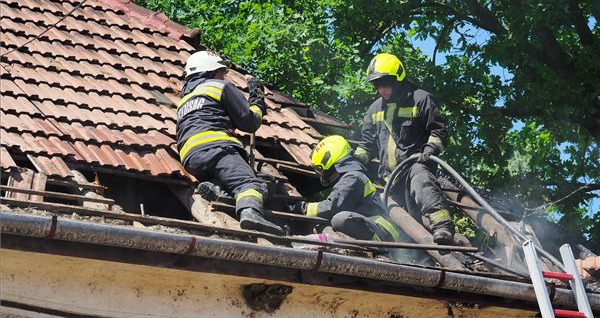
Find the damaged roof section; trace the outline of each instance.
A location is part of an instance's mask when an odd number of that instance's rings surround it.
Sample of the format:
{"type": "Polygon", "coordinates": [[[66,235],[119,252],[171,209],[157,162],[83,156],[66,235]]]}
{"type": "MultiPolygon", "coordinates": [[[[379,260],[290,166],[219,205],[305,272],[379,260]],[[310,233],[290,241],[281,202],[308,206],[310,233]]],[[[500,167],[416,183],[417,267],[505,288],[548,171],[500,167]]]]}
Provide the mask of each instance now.
{"type": "MultiPolygon", "coordinates": [[[[14,158],[28,160],[48,176],[63,178],[69,177],[66,167],[78,165],[90,168],[98,167],[117,171],[126,171],[142,176],[194,180],[192,176],[185,172],[178,161],[175,142],[176,104],[179,100],[178,91],[182,85],[182,71],[186,58],[196,49],[183,40],[193,40],[198,31],[188,29],[170,21],[162,14],[155,13],[127,1],[88,1],[77,8],[81,1],[31,1],[1,0],[2,44],[1,50],[2,124],[1,134],[3,154],[2,164],[4,168],[15,167],[14,158]],[[52,27],[72,10],[70,15],[52,27]]],[[[308,166],[307,158],[310,148],[317,140],[306,132],[313,129],[287,106],[304,107],[303,103],[267,88],[267,104],[270,109],[261,128],[256,134],[259,141],[290,152],[289,159],[302,166],[308,166]]],[[[241,73],[232,70],[226,78],[241,89],[246,89],[245,79],[241,73]]]]}
{"type": "MultiPolygon", "coordinates": [[[[148,237],[164,239],[165,245],[175,244],[177,253],[210,258],[199,242],[211,243],[221,252],[220,259],[239,262],[251,262],[226,251],[226,246],[255,251],[263,264],[316,271],[326,269],[333,273],[371,279],[420,285],[396,272],[399,265],[373,260],[373,250],[349,246],[343,253],[362,256],[360,260],[331,255],[323,256],[322,250],[306,252],[287,248],[292,241],[267,234],[241,230],[233,217],[234,199],[223,196],[211,203],[193,193],[194,177],[188,174],[179,163],[175,140],[176,110],[184,63],[189,55],[202,47],[196,45],[198,32],[169,21],[163,14],[150,11],[125,0],[49,1],[17,0],[0,0],[2,29],[0,76],[1,96],[0,159],[3,200],[17,216],[5,212],[6,229],[18,232],[32,230],[22,223],[43,224],[49,231],[35,232],[32,237],[70,237],[71,232],[83,228],[94,233],[118,232],[125,236],[138,235],[137,231],[154,230],[148,237]],[[167,191],[176,194],[178,200],[200,223],[184,217],[147,214],[151,205],[128,206],[119,202],[116,192],[134,196],[151,196],[166,202],[164,210],[171,214],[175,205],[165,199],[167,191]],[[109,187],[96,177],[93,182],[79,171],[124,177],[112,180],[109,187]],[[119,184],[131,179],[158,182],[145,188],[136,183],[130,189],[119,184]],[[273,248],[238,241],[256,242],[262,239],[281,245],[273,248]],[[206,238],[216,233],[237,241],[206,238]],[[22,214],[38,214],[42,216],[28,218],[22,214]],[[152,187],[156,189],[148,194],[140,194],[152,187]],[[290,258],[279,259],[273,255],[285,255],[290,258]],[[371,266],[381,270],[368,272],[371,266]]],[[[322,190],[309,161],[310,148],[324,135],[336,133],[352,138],[355,127],[338,121],[266,85],[266,101],[269,111],[257,133],[257,170],[271,175],[283,185],[267,203],[267,216],[286,226],[292,234],[311,231],[315,225],[326,227],[328,220],[277,212],[285,203],[322,190]]],[[[497,224],[470,196],[450,183],[442,183],[443,188],[453,206],[464,211],[487,234],[485,241],[472,242],[485,248],[500,267],[483,265],[475,256],[455,252],[443,254],[435,251],[407,256],[420,259],[419,266],[429,266],[427,284],[421,286],[459,290],[465,285],[444,282],[445,271],[452,269],[456,280],[477,276],[494,275],[524,284],[524,268],[514,245],[506,244],[515,238],[497,224]]],[[[406,240],[426,244],[432,242],[430,233],[408,213],[394,205],[390,212],[394,223],[405,225],[406,240]]],[[[234,68],[225,78],[246,93],[247,87],[243,69],[234,68]]],[[[597,272],[598,263],[586,260],[580,264],[592,274],[597,272]]],[[[250,135],[240,132],[238,137],[247,142],[250,135]]],[[[330,247],[342,249],[343,245],[332,243],[330,247]]],[[[462,238],[465,246],[472,243],[467,238],[462,238]]],[[[528,286],[521,286],[523,292],[530,291],[528,286]]],[[[162,254],[173,250],[157,250],[162,254]]],[[[409,274],[414,268],[405,268],[409,274]]]]}

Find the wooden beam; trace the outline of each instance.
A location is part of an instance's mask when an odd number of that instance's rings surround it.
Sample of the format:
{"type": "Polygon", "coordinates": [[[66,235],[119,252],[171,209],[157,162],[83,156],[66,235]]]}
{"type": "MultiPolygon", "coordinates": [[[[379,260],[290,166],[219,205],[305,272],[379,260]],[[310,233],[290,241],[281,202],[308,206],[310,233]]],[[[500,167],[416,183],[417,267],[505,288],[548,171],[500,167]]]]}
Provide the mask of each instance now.
{"type": "Polygon", "coordinates": [[[283,164],[276,164],[277,168],[280,169],[308,176],[317,178],[319,177],[317,173],[316,172],[296,167],[283,164]]]}
{"type": "MultiPolygon", "coordinates": [[[[17,188],[27,189],[31,189],[33,178],[34,173],[32,170],[25,168],[15,168],[11,170],[10,175],[8,181],[8,186],[13,186],[17,188]]],[[[29,194],[20,192],[6,192],[5,196],[11,198],[22,200],[29,200],[29,194]]]]}
{"type": "MultiPolygon", "coordinates": [[[[434,244],[432,234],[427,231],[422,224],[418,222],[407,212],[398,205],[393,199],[389,199],[388,205],[390,205],[389,211],[390,218],[394,224],[398,225],[398,228],[415,242],[421,244],[434,244]]],[[[455,257],[451,254],[442,255],[438,251],[428,250],[427,253],[434,259],[445,267],[456,269],[466,269],[466,267],[455,257]]]]}
{"type": "Polygon", "coordinates": [[[205,225],[231,228],[234,229],[241,229],[238,221],[225,213],[219,212],[213,212],[211,208],[212,203],[201,197],[201,195],[194,193],[195,188],[189,187],[184,187],[172,185],[169,185],[169,188],[197,221],[205,225]]]}
{"type": "Polygon", "coordinates": [[[52,185],[67,187],[71,187],[88,189],[101,190],[103,191],[107,189],[107,188],[101,185],[89,184],[78,183],[74,181],[67,181],[52,179],[48,179],[46,182],[47,184],[52,185]]]}
{"type": "Polygon", "coordinates": [[[295,166],[299,167],[300,166],[298,163],[290,161],[282,160],[278,159],[266,158],[262,157],[264,158],[257,158],[254,160],[258,161],[275,164],[283,164],[291,166],[295,166]]]}
{"type": "Polygon", "coordinates": [[[193,183],[183,177],[178,178],[166,176],[152,176],[149,171],[143,172],[137,171],[133,172],[127,171],[123,171],[116,169],[90,166],[89,164],[75,163],[69,163],[70,166],[78,169],[104,173],[113,175],[122,176],[134,179],[139,179],[165,183],[166,184],[170,184],[184,186],[189,186],[193,183]]]}
{"type": "MultiPolygon", "coordinates": [[[[264,212],[265,216],[271,216],[293,220],[298,221],[308,222],[322,224],[330,224],[329,220],[319,217],[310,217],[305,215],[288,213],[284,212],[276,211],[265,209],[264,212]]],[[[232,212],[235,210],[235,206],[222,202],[212,202],[211,204],[213,208],[218,209],[223,211],[232,212]]]]}
{"type": "MultiPolygon", "coordinates": [[[[46,186],[47,176],[46,174],[39,172],[38,173],[34,173],[33,178],[32,185],[31,189],[38,191],[44,191],[46,186]]],[[[43,196],[39,195],[32,195],[34,194],[30,195],[30,200],[37,201],[43,201],[43,196]]]]}
{"type": "MultiPolygon", "coordinates": [[[[111,203],[106,203],[108,206],[103,205],[106,204],[104,203],[96,201],[98,199],[102,200],[106,200],[103,195],[104,195],[104,190],[98,191],[98,193],[90,189],[68,188],[68,190],[78,195],[87,198],[97,199],[94,201],[90,200],[81,200],[81,204],[85,207],[97,209],[110,209],[114,203],[114,199],[111,203]]],[[[84,175],[78,170],[73,169],[70,171],[73,176],[72,178],[75,182],[83,184],[99,184],[99,181],[93,182],[88,181],[84,175]]],[[[120,206],[116,209],[123,210],[120,206]]],[[[97,180],[97,173],[95,176],[97,180]]]]}
{"type": "MultiPolygon", "coordinates": [[[[87,201],[94,202],[103,203],[111,205],[115,203],[114,199],[100,198],[96,198],[79,195],[61,193],[57,192],[43,191],[6,186],[0,185],[1,190],[19,193],[23,193],[37,195],[44,197],[51,197],[75,201],[87,201]]],[[[38,200],[32,200],[33,201],[40,201],[38,200]]]]}

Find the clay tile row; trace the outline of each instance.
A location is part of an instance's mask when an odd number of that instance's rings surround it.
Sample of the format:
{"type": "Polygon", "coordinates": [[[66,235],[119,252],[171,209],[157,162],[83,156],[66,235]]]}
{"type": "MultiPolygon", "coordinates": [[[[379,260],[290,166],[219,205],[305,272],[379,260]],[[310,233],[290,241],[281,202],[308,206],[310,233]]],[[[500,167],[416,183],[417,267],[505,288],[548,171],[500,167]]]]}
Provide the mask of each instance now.
{"type": "MultiPolygon", "coordinates": [[[[58,41],[64,45],[81,46],[95,50],[104,50],[110,53],[124,54],[128,54],[134,57],[142,58],[146,57],[156,61],[168,61],[179,65],[186,55],[178,52],[160,47],[153,48],[140,43],[134,44],[125,42],[120,39],[106,39],[97,35],[86,35],[61,25],[61,26],[50,28],[47,32],[40,36],[40,40],[49,42],[58,41]]],[[[25,17],[29,23],[10,23],[10,30],[18,34],[29,36],[36,36],[59,20],[59,16],[52,16],[48,17],[51,13],[41,13],[32,11],[25,9],[28,13],[25,17]],[[35,23],[35,28],[33,25],[31,22],[35,23]]],[[[18,19],[22,19],[21,15],[18,19]]]]}
{"type": "MultiPolygon", "coordinates": [[[[142,99],[124,99],[118,95],[106,96],[108,95],[101,95],[95,92],[78,92],[69,87],[63,89],[51,86],[45,83],[30,84],[16,77],[13,82],[5,78],[2,82],[7,84],[3,89],[3,93],[16,99],[19,97],[23,97],[33,101],[50,101],[54,104],[59,105],[76,105],[81,108],[90,111],[100,110],[108,114],[122,112],[132,116],[155,116],[160,115],[161,119],[174,123],[174,112],[167,107],[150,104],[142,99]]],[[[159,126],[164,128],[163,125],[159,126]]]]}
{"type": "MultiPolygon", "coordinates": [[[[28,52],[27,54],[38,54],[50,58],[61,58],[78,62],[84,61],[92,64],[107,65],[117,69],[133,69],[142,72],[151,72],[163,77],[171,77],[178,78],[182,72],[182,68],[167,62],[163,63],[158,63],[148,58],[135,58],[125,54],[110,54],[102,50],[95,52],[80,46],[74,46],[64,45],[59,42],[33,41],[20,50],[28,52]]],[[[2,54],[6,53],[8,48],[20,47],[30,39],[29,37],[19,36],[12,33],[11,30],[3,30],[0,37],[3,44],[2,50],[2,54]]]]}
{"type": "Polygon", "coordinates": [[[154,148],[162,146],[169,146],[175,142],[174,139],[158,131],[154,131],[142,133],[135,132],[130,129],[118,130],[111,129],[105,125],[84,125],[79,122],[70,123],[60,122],[53,118],[33,118],[26,114],[16,115],[8,113],[2,112],[3,124],[3,128],[9,132],[28,133],[35,135],[48,137],[52,136],[56,136],[66,140],[79,140],[88,142],[101,144],[103,143],[135,147],[149,147],[154,148]]]}
{"type": "MultiPolygon", "coordinates": [[[[78,106],[70,103],[65,105],[64,100],[30,100],[43,116],[53,118],[59,121],[78,122],[94,124],[105,124],[111,127],[117,127],[121,129],[130,129],[146,131],[155,130],[163,131],[170,135],[174,135],[175,125],[174,121],[162,121],[148,115],[132,116],[126,114],[105,112],[97,109],[92,110],[79,108],[78,106]]],[[[46,99],[45,92],[47,95],[58,94],[65,91],[53,92],[51,88],[46,85],[39,85],[37,94],[42,95],[42,99],[46,99]]],[[[23,83],[20,86],[32,91],[36,88],[31,85],[27,85],[23,83]]],[[[18,96],[12,96],[14,99],[6,101],[13,102],[18,101],[18,96]]],[[[18,106],[11,105],[6,108],[15,110],[18,106]]],[[[32,94],[25,94],[25,96],[36,96],[32,94]]]]}
{"type": "Polygon", "coordinates": [[[154,96],[137,84],[133,84],[125,85],[120,83],[113,79],[103,80],[98,80],[91,76],[83,76],[85,77],[74,76],[66,72],[54,72],[48,71],[42,68],[35,68],[25,67],[15,64],[11,66],[7,66],[12,78],[21,79],[29,83],[48,83],[49,86],[64,88],[70,88],[78,92],[90,93],[95,92],[102,95],[119,95],[123,98],[130,99],[142,99],[148,102],[154,102],[154,96]]]}
{"type": "Polygon", "coordinates": [[[2,139],[2,145],[8,148],[19,148],[23,153],[33,155],[34,157],[45,156],[51,157],[58,156],[64,158],[70,157],[77,161],[81,161],[91,164],[97,164],[101,166],[146,172],[156,176],[166,176],[174,174],[185,175],[182,167],[178,160],[164,149],[157,149],[153,151],[147,151],[139,153],[130,149],[115,149],[108,145],[100,145],[86,144],[80,141],[76,141],[72,143],[61,140],[55,137],[43,138],[45,137],[35,137],[29,133],[17,134],[7,132],[3,129],[0,132],[2,139]]]}

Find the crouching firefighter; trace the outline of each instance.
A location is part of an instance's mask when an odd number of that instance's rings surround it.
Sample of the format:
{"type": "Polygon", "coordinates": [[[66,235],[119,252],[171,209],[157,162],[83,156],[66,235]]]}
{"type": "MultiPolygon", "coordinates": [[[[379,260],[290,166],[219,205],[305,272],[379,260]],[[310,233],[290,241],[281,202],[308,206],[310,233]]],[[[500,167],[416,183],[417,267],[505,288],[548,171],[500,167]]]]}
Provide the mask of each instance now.
{"type": "Polygon", "coordinates": [[[394,181],[392,193],[412,216],[426,216],[429,220],[433,234],[433,242],[445,245],[452,244],[455,228],[448,209],[446,200],[435,177],[436,165],[430,158],[431,155],[437,155],[444,149],[447,139],[445,124],[439,113],[436,102],[429,93],[418,88],[405,78],[407,74],[402,63],[396,56],[386,53],[380,53],[372,59],[367,70],[366,80],[372,83],[380,96],[369,108],[363,124],[361,143],[354,154],[365,164],[375,155],[380,159],[379,176],[389,182],[387,178],[400,162],[416,153],[420,153],[419,159],[405,168],[394,181]]]}
{"type": "Polygon", "coordinates": [[[248,102],[234,84],[224,81],[230,62],[209,51],[201,51],[193,54],[188,58],[185,68],[185,83],[181,93],[182,98],[177,109],[177,123],[176,128],[177,142],[180,159],[185,169],[200,181],[215,179],[236,199],[236,213],[240,221],[241,228],[266,232],[279,235],[283,235],[283,229],[263,218],[263,201],[267,191],[267,186],[263,180],[257,177],[245,159],[247,155],[240,140],[231,135],[234,128],[251,134],[260,128],[262,118],[266,113],[267,109],[264,99],[264,93],[262,85],[259,81],[252,79],[248,82],[250,96],[248,102]]]}
{"type": "Polygon", "coordinates": [[[366,169],[352,154],[351,146],[342,136],[334,135],[325,138],[318,143],[311,154],[311,163],[313,167],[320,175],[321,183],[325,186],[332,186],[332,191],[325,200],[318,202],[298,202],[288,207],[290,212],[304,214],[308,216],[321,217],[331,220],[332,227],[334,231],[340,232],[359,240],[400,241],[400,233],[397,227],[390,221],[385,207],[374,186],[366,174],[366,169]]]}

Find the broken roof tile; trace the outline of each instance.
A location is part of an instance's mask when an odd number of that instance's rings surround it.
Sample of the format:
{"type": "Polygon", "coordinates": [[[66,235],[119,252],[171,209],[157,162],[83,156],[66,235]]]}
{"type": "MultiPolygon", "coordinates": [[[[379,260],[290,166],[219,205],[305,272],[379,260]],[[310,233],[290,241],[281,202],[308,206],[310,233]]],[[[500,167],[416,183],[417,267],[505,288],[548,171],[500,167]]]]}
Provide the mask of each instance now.
{"type": "Polygon", "coordinates": [[[310,158],[311,148],[306,145],[300,145],[289,143],[281,142],[282,145],[288,152],[298,163],[307,167],[311,165],[310,158]]]}
{"type": "Polygon", "coordinates": [[[31,155],[27,157],[32,161],[33,165],[37,168],[39,172],[43,173],[50,177],[54,177],[63,178],[72,177],[73,175],[70,170],[71,170],[62,158],[55,156],[51,157],[31,155]]]}

